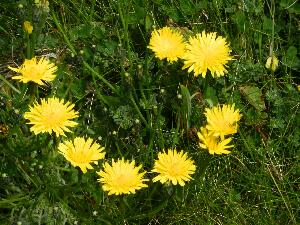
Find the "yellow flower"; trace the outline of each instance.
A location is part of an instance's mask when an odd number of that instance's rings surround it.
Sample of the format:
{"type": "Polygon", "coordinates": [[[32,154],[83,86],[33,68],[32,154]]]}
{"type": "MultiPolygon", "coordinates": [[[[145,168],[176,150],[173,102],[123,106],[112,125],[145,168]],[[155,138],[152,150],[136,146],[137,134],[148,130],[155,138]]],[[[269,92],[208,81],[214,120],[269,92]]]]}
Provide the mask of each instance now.
{"type": "Polygon", "coordinates": [[[300,93],[300,85],[297,85],[297,88],[300,93]]]}
{"type": "Polygon", "coordinates": [[[177,183],[182,186],[184,186],[186,182],[192,179],[190,175],[194,174],[196,167],[194,164],[194,161],[189,158],[188,159],[187,153],[182,152],[177,152],[175,148],[174,150],[170,149],[169,148],[168,153],[163,152],[158,154],[158,160],[155,161],[154,170],[153,168],[152,172],[156,172],[160,174],[153,178],[153,182],[159,181],[163,184],[167,182],[172,182],[173,185],[177,185],[177,183]]]}
{"type": "Polygon", "coordinates": [[[189,68],[188,72],[194,71],[194,76],[199,76],[197,75],[202,74],[202,78],[206,76],[207,70],[210,70],[213,77],[215,76],[219,77],[224,75],[227,71],[225,68],[225,64],[233,58],[230,55],[231,50],[226,42],[225,38],[221,37],[222,36],[217,37],[215,32],[213,33],[208,33],[206,34],[204,30],[201,35],[199,32],[195,37],[190,37],[186,48],[187,48],[186,52],[183,57],[184,61],[183,69],[189,68]]]}
{"type": "Polygon", "coordinates": [[[242,115],[240,113],[238,109],[234,110],[234,103],[231,107],[231,105],[216,106],[210,109],[206,108],[204,115],[205,114],[207,118],[207,123],[206,128],[215,136],[221,136],[222,141],[223,140],[225,135],[233,134],[237,132],[237,127],[238,127],[237,123],[240,119],[242,115]]]}
{"type": "Polygon", "coordinates": [[[150,48],[155,54],[155,56],[161,60],[166,58],[169,62],[177,61],[179,59],[178,58],[182,57],[185,51],[185,43],[183,39],[183,36],[178,32],[173,30],[168,27],[165,27],[158,30],[155,30],[152,32],[150,42],[148,48],[150,48]]]}
{"type": "Polygon", "coordinates": [[[138,173],[142,166],[135,167],[135,160],[131,161],[133,162],[125,161],[123,157],[120,161],[120,159],[116,162],[112,159],[112,165],[106,162],[103,169],[96,173],[101,177],[97,180],[104,185],[102,187],[104,191],[108,191],[108,195],[113,195],[113,194],[117,195],[135,193],[135,191],[148,186],[142,182],[149,180],[147,179],[143,179],[143,177],[146,172],[138,173]]]}
{"type": "Polygon", "coordinates": [[[78,123],[70,120],[78,117],[78,112],[73,110],[74,104],[68,102],[64,105],[64,100],[60,100],[54,97],[47,99],[41,99],[41,104],[36,103],[32,106],[30,106],[30,111],[24,113],[24,118],[30,120],[29,124],[34,125],[29,129],[36,134],[47,132],[51,134],[52,132],[56,133],[56,136],[62,135],[65,136],[64,132],[71,132],[67,127],[74,127],[78,123]]]}
{"type": "Polygon", "coordinates": [[[270,70],[275,71],[277,69],[279,62],[279,61],[275,55],[271,56],[267,59],[265,66],[267,69],[272,69],[270,70]]]}
{"type": "Polygon", "coordinates": [[[87,173],[87,169],[93,169],[93,167],[89,164],[93,163],[97,165],[99,159],[103,159],[106,153],[102,152],[105,149],[95,142],[92,144],[93,140],[89,137],[86,141],[83,137],[76,137],[73,142],[71,141],[65,141],[64,143],[60,143],[58,147],[59,153],[63,155],[74,167],[79,166],[83,173],[87,173]]]}
{"type": "Polygon", "coordinates": [[[29,21],[25,21],[23,24],[25,31],[29,34],[31,34],[33,30],[33,26],[32,25],[29,21]]]}
{"type": "Polygon", "coordinates": [[[57,68],[56,66],[47,59],[43,57],[38,61],[35,57],[29,60],[25,58],[25,62],[18,68],[16,68],[8,67],[8,68],[16,72],[22,74],[17,76],[12,77],[12,79],[17,79],[21,81],[22,82],[26,83],[30,81],[34,82],[40,85],[44,85],[43,81],[50,81],[54,80],[56,76],[54,73],[56,72],[57,68]]]}
{"type": "Polygon", "coordinates": [[[228,149],[233,147],[233,145],[228,145],[232,139],[231,138],[223,139],[225,140],[220,140],[220,137],[217,137],[212,134],[209,134],[207,129],[203,127],[201,129],[201,134],[199,131],[197,134],[200,140],[199,145],[201,148],[208,149],[209,153],[212,154],[228,154],[231,152],[226,149],[228,149]]]}

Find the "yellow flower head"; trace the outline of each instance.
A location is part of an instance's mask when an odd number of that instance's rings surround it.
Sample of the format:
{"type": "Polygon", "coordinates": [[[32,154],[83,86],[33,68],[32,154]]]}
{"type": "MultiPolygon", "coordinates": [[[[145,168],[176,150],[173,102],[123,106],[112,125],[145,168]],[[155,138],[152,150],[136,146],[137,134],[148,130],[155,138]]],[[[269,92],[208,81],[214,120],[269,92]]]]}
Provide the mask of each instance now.
{"type": "Polygon", "coordinates": [[[275,55],[271,56],[267,59],[265,66],[267,69],[272,69],[270,70],[275,71],[277,69],[279,62],[279,61],[275,55]]]}
{"type": "Polygon", "coordinates": [[[57,68],[54,64],[44,57],[42,57],[38,62],[35,57],[29,60],[25,59],[25,61],[19,68],[15,68],[9,67],[8,68],[16,72],[21,74],[22,75],[13,76],[12,79],[16,79],[22,81],[20,82],[26,83],[30,81],[34,82],[40,85],[44,85],[43,81],[50,81],[54,80],[56,76],[54,73],[56,72],[57,68]]]}
{"type": "Polygon", "coordinates": [[[190,175],[194,174],[196,167],[194,164],[194,161],[189,158],[188,159],[187,153],[182,152],[177,152],[175,148],[174,150],[170,149],[169,148],[168,153],[162,152],[161,151],[158,155],[158,160],[155,161],[154,169],[152,171],[160,174],[153,178],[153,182],[159,181],[163,184],[167,182],[172,182],[173,185],[177,185],[177,183],[182,186],[184,186],[186,182],[192,179],[190,175]]]}
{"type": "Polygon", "coordinates": [[[165,27],[158,30],[155,30],[152,32],[150,42],[148,48],[150,48],[155,54],[155,56],[161,60],[166,58],[169,62],[177,61],[179,59],[178,58],[182,57],[185,51],[185,43],[183,39],[183,37],[179,32],[175,31],[168,27],[165,27]]]}
{"type": "Polygon", "coordinates": [[[206,34],[204,30],[201,35],[199,32],[195,37],[190,37],[186,48],[187,48],[186,52],[183,57],[184,61],[183,69],[189,68],[188,72],[194,71],[194,76],[199,76],[197,75],[202,74],[202,78],[206,76],[207,70],[211,70],[210,71],[213,77],[215,76],[219,77],[224,75],[227,71],[225,68],[225,64],[233,58],[230,55],[231,50],[226,42],[225,38],[219,36],[218,38],[216,33],[208,33],[206,34]]]}
{"type": "Polygon", "coordinates": [[[228,139],[221,140],[220,137],[217,137],[212,134],[209,134],[207,129],[202,127],[201,130],[201,134],[199,131],[197,134],[200,140],[199,143],[199,145],[201,148],[208,149],[209,153],[212,154],[228,154],[231,152],[226,149],[228,149],[233,147],[233,145],[228,145],[232,139],[230,138],[226,138],[228,139]]]}
{"type": "Polygon", "coordinates": [[[148,186],[142,182],[149,180],[147,179],[143,179],[143,177],[146,172],[138,173],[142,166],[135,167],[135,161],[130,162],[126,161],[122,157],[121,161],[119,158],[117,162],[112,159],[112,165],[106,162],[103,169],[96,173],[101,177],[97,180],[104,185],[102,187],[104,191],[108,191],[108,195],[117,195],[135,193],[135,191],[148,186]]]}
{"type": "Polygon", "coordinates": [[[64,100],[60,100],[54,97],[47,99],[41,99],[41,104],[36,103],[32,106],[30,106],[30,111],[24,113],[24,118],[30,120],[29,124],[34,125],[29,129],[36,134],[47,132],[51,134],[52,132],[56,133],[56,136],[62,135],[65,136],[64,132],[71,132],[67,127],[74,127],[78,123],[70,120],[78,117],[78,112],[73,110],[74,104],[68,102],[64,105],[64,100]]]}
{"type": "Polygon", "coordinates": [[[297,85],[297,88],[300,93],[300,85],[297,85]]]}
{"type": "Polygon", "coordinates": [[[103,151],[105,147],[102,147],[98,144],[95,141],[92,145],[93,140],[89,137],[86,141],[83,137],[76,137],[73,142],[71,141],[65,141],[64,143],[60,143],[58,147],[59,151],[59,153],[63,155],[74,167],[79,166],[83,173],[87,173],[87,169],[93,169],[93,168],[90,163],[98,164],[98,160],[104,158],[105,154],[103,151]]]}
{"type": "Polygon", "coordinates": [[[210,109],[206,107],[205,114],[207,119],[207,123],[206,128],[215,136],[221,136],[222,141],[223,140],[225,135],[233,134],[237,132],[237,127],[238,127],[237,123],[240,119],[242,115],[240,113],[238,109],[234,110],[234,104],[230,105],[216,106],[210,109]]]}
{"type": "Polygon", "coordinates": [[[25,21],[23,24],[25,31],[29,34],[31,34],[33,30],[33,26],[32,25],[29,21],[25,21]]]}

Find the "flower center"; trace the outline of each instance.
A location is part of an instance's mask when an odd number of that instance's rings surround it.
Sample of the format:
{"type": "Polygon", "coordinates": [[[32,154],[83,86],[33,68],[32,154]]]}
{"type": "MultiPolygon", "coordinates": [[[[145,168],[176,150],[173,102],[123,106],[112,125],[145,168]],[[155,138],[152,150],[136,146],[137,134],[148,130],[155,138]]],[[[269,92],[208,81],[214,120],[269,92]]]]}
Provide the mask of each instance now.
{"type": "Polygon", "coordinates": [[[134,177],[132,173],[128,173],[128,170],[127,173],[121,172],[120,174],[120,170],[117,175],[115,177],[113,181],[114,185],[118,187],[118,186],[122,186],[126,185],[125,186],[129,184],[130,184],[134,183],[132,182],[134,177]]]}
{"type": "Polygon", "coordinates": [[[180,165],[178,161],[173,162],[170,166],[169,173],[171,176],[176,176],[180,174],[181,169],[180,165]]]}
{"type": "Polygon", "coordinates": [[[58,125],[63,122],[63,113],[59,111],[55,111],[55,109],[47,109],[49,110],[45,112],[44,117],[47,122],[47,123],[49,127],[54,127],[52,126],[58,125]]]}
{"type": "Polygon", "coordinates": [[[164,52],[165,50],[166,52],[170,51],[173,45],[172,46],[172,42],[171,44],[169,40],[162,40],[161,45],[161,46],[164,52]]]}

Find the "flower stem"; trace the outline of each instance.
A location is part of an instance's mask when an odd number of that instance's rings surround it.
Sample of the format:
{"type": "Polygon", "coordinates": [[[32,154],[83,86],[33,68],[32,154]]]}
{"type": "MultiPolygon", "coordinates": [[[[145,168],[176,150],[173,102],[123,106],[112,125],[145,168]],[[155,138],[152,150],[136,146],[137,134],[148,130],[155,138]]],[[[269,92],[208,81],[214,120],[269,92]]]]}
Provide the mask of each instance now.
{"type": "Polygon", "coordinates": [[[74,47],[65,33],[58,20],[56,17],[55,13],[53,11],[52,13],[52,17],[54,22],[58,29],[61,33],[63,36],[63,37],[71,51],[74,55],[77,55],[77,53],[74,47]]]}
{"type": "Polygon", "coordinates": [[[133,105],[137,112],[139,116],[146,126],[148,127],[148,124],[146,120],[139,109],[139,108],[134,99],[132,95],[132,93],[130,93],[130,97],[129,95],[131,101],[133,104],[133,105]]]}
{"type": "Polygon", "coordinates": [[[89,65],[87,62],[83,61],[84,66],[92,72],[92,74],[96,75],[99,79],[109,87],[114,93],[118,93],[116,88],[101,75],[97,72],[91,67],[89,65]]]}
{"type": "Polygon", "coordinates": [[[31,45],[30,36],[27,32],[26,35],[27,42],[26,51],[26,57],[27,59],[31,59],[31,45]]]}
{"type": "Polygon", "coordinates": [[[199,173],[199,177],[202,178],[204,177],[206,170],[208,167],[212,158],[212,156],[211,155],[207,153],[205,156],[204,155],[201,161],[201,164],[200,164],[198,169],[199,173]]]}

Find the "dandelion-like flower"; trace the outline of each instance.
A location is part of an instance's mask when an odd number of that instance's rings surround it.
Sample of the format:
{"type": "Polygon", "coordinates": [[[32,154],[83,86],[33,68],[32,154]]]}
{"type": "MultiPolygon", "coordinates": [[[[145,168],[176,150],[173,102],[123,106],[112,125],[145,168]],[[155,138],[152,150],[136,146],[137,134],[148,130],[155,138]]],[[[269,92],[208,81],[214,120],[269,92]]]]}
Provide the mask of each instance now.
{"type": "Polygon", "coordinates": [[[139,173],[140,168],[141,170],[142,165],[136,167],[134,159],[132,162],[126,161],[122,157],[121,161],[119,158],[115,163],[114,158],[112,161],[112,165],[106,162],[103,169],[96,173],[101,177],[97,180],[104,185],[102,187],[104,191],[108,191],[108,195],[117,195],[135,193],[135,191],[148,186],[142,182],[149,180],[147,179],[143,179],[143,177],[146,172],[139,173]]]}
{"type": "Polygon", "coordinates": [[[234,105],[235,104],[231,105],[216,106],[210,109],[206,107],[205,114],[207,119],[207,123],[206,127],[210,132],[211,133],[216,136],[220,136],[223,141],[225,135],[233,134],[237,132],[238,127],[237,123],[240,119],[242,115],[240,113],[238,109],[234,110],[234,105]]]}
{"type": "Polygon", "coordinates": [[[93,168],[90,163],[98,164],[98,160],[103,159],[105,155],[103,151],[105,147],[101,147],[98,143],[94,142],[94,144],[92,138],[88,138],[86,141],[84,137],[78,137],[71,141],[65,141],[64,143],[60,143],[58,147],[59,153],[63,155],[74,167],[79,166],[83,173],[87,173],[87,169],[93,169],[93,168]]]}
{"type": "Polygon", "coordinates": [[[155,161],[154,169],[152,171],[160,174],[153,178],[153,182],[155,182],[159,181],[163,184],[167,182],[169,183],[170,182],[174,185],[180,184],[178,185],[184,186],[186,181],[187,182],[192,179],[190,175],[194,174],[196,167],[194,164],[194,161],[189,158],[188,159],[187,153],[182,152],[184,151],[177,152],[176,149],[170,149],[169,148],[168,153],[164,152],[160,152],[158,155],[158,160],[155,161]]]}
{"type": "Polygon", "coordinates": [[[29,21],[26,21],[23,23],[24,29],[28,34],[31,34],[33,30],[33,26],[32,25],[29,21]]]}
{"type": "Polygon", "coordinates": [[[194,76],[199,76],[197,75],[202,74],[202,78],[206,76],[207,70],[209,70],[214,78],[214,76],[218,77],[223,76],[227,71],[225,66],[229,60],[232,60],[232,57],[230,55],[231,50],[226,42],[226,39],[221,36],[217,37],[217,35],[215,32],[211,33],[207,33],[206,34],[204,30],[202,33],[198,33],[195,37],[190,37],[186,47],[187,48],[186,52],[183,57],[184,63],[183,69],[189,68],[188,72],[194,71],[194,76]]]}
{"type": "Polygon", "coordinates": [[[155,30],[152,32],[150,42],[148,48],[150,48],[155,54],[155,56],[161,60],[166,58],[169,62],[173,62],[178,60],[178,58],[182,57],[185,51],[185,43],[183,37],[179,32],[175,31],[168,27],[165,27],[158,30],[155,30]]]}
{"type": "Polygon", "coordinates": [[[45,83],[42,81],[53,81],[57,75],[53,74],[57,71],[57,68],[54,63],[52,63],[47,59],[45,57],[41,57],[39,61],[38,62],[35,56],[34,58],[30,59],[31,60],[25,59],[25,61],[19,68],[15,68],[9,67],[8,68],[20,74],[21,75],[13,76],[12,79],[16,79],[22,81],[20,82],[26,83],[30,81],[34,82],[40,85],[42,85],[45,83]]]}
{"type": "Polygon", "coordinates": [[[199,145],[200,147],[208,150],[210,154],[229,154],[230,152],[228,149],[233,147],[233,145],[228,145],[232,139],[230,138],[229,138],[222,140],[218,137],[212,134],[209,134],[208,130],[206,128],[202,127],[201,130],[202,131],[197,133],[197,134],[199,138],[199,145]]]}
{"type": "Polygon", "coordinates": [[[77,122],[70,120],[78,117],[78,112],[73,110],[74,104],[68,102],[64,105],[64,101],[54,97],[48,99],[41,99],[41,104],[36,103],[32,106],[29,107],[30,111],[24,113],[24,118],[30,120],[29,124],[34,125],[29,129],[36,134],[47,132],[51,134],[52,132],[56,133],[56,136],[62,135],[65,136],[64,132],[72,132],[67,128],[77,126],[77,122]]]}
{"type": "Polygon", "coordinates": [[[271,70],[274,71],[277,69],[279,62],[279,61],[275,55],[271,56],[267,59],[265,66],[266,68],[271,70]]]}

